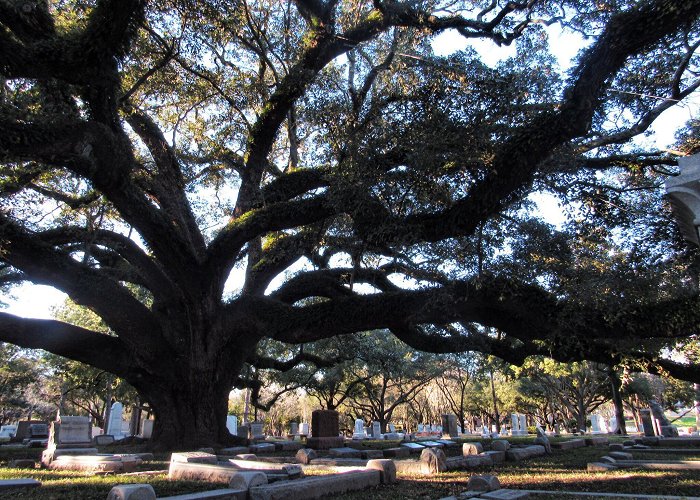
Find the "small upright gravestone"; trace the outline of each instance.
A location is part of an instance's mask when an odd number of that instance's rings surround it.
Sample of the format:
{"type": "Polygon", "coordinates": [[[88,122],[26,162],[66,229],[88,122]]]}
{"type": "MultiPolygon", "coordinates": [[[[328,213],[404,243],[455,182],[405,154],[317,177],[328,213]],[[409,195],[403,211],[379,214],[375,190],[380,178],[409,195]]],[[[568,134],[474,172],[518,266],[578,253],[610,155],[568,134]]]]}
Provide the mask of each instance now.
{"type": "Polygon", "coordinates": [[[295,436],[299,435],[299,423],[297,422],[291,422],[290,425],[290,436],[295,436]]]}
{"type": "Polygon", "coordinates": [[[120,439],[124,437],[122,428],[123,426],[122,418],[123,414],[123,407],[122,403],[118,402],[114,402],[111,406],[110,416],[109,421],[107,425],[106,432],[107,435],[111,435],[115,437],[115,439],[120,439]]]}
{"type": "Polygon", "coordinates": [[[372,421],[372,435],[373,439],[382,439],[381,426],[380,422],[376,421],[372,421]]]}
{"type": "Polygon", "coordinates": [[[312,437],[307,438],[307,447],[314,449],[327,449],[341,447],[344,443],[343,437],[339,436],[339,415],[337,411],[333,410],[316,410],[312,412],[312,422],[311,429],[312,437]]]}
{"type": "Polygon", "coordinates": [[[452,414],[446,414],[442,416],[443,438],[454,438],[458,437],[458,426],[457,417],[452,414]]]}
{"type": "Polygon", "coordinates": [[[250,431],[252,439],[256,440],[265,439],[264,431],[264,423],[255,421],[250,424],[250,431]]]}
{"type": "Polygon", "coordinates": [[[355,421],[355,425],[353,435],[353,439],[364,439],[366,438],[366,434],[364,428],[364,421],[361,419],[356,419],[355,421]]]}
{"type": "Polygon", "coordinates": [[[237,416],[233,415],[229,415],[227,416],[226,425],[227,429],[231,435],[235,436],[237,435],[238,427],[238,420],[237,416]]]}

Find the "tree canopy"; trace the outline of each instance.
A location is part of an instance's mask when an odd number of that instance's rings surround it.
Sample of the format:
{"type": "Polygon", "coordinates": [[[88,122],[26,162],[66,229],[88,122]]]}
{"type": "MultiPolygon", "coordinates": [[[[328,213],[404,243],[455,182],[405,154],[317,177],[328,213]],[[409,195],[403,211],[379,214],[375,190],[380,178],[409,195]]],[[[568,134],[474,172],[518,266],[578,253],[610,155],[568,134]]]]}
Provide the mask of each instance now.
{"type": "Polygon", "coordinates": [[[323,361],[294,346],[366,330],[387,329],[414,349],[436,353],[481,351],[520,365],[530,354],[614,364],[630,359],[642,360],[645,369],[699,381],[700,367],[659,357],[660,350],[697,332],[699,313],[696,282],[688,278],[693,255],[682,250],[658,187],[676,163],[673,154],[631,144],[662,112],[696,91],[699,1],[514,1],[172,0],[4,0],[0,2],[0,256],[3,284],[26,282],[52,285],[103,318],[108,334],[60,321],[45,321],[0,314],[0,340],[65,356],[113,373],[133,385],[156,412],[154,438],[168,446],[204,445],[231,439],[225,428],[226,398],[231,387],[249,387],[246,367],[278,368],[323,361]],[[446,31],[497,45],[516,44],[516,55],[489,67],[472,48],[441,57],[434,54],[433,38],[446,31]],[[566,75],[557,69],[544,26],[556,24],[591,41],[566,75]],[[571,210],[571,224],[561,230],[545,226],[527,210],[528,194],[544,190],[556,193],[571,210]],[[270,340],[287,346],[272,357],[264,347],[270,340]]]}

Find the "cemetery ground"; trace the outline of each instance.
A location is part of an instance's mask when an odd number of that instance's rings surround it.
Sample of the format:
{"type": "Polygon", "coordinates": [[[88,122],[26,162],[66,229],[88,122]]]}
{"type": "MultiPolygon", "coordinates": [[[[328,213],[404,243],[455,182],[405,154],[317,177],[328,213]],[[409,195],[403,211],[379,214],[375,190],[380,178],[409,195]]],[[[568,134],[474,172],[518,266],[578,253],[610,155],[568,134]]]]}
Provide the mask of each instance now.
{"type": "MultiPolygon", "coordinates": [[[[469,477],[483,473],[496,475],[502,487],[520,490],[538,490],[686,496],[700,496],[700,470],[645,470],[627,469],[604,472],[587,472],[587,463],[599,461],[608,451],[608,447],[590,446],[568,450],[553,449],[553,455],[517,462],[505,462],[490,468],[445,472],[428,476],[398,474],[398,483],[382,485],[355,492],[332,496],[337,499],[352,500],[380,499],[384,500],[437,499],[466,491],[469,477]]],[[[12,450],[0,450],[0,479],[33,478],[41,481],[42,487],[1,493],[0,498],[43,500],[97,499],[104,500],[113,486],[119,484],[150,483],[159,497],[225,488],[225,485],[193,481],[169,481],[167,476],[170,454],[155,454],[154,460],[142,463],[136,471],[149,474],[110,474],[94,475],[71,471],[58,471],[42,469],[21,469],[8,467],[10,461],[25,458],[39,461],[40,449],[12,450]]],[[[700,449],[684,455],[649,452],[644,454],[644,460],[700,460],[700,449]]],[[[139,445],[114,445],[100,448],[100,452],[113,453],[137,453],[145,450],[139,445]]],[[[571,496],[560,493],[555,495],[532,493],[530,499],[592,499],[601,497],[594,494],[587,496],[571,496]]],[[[378,449],[395,446],[399,443],[367,440],[361,446],[378,449]]],[[[507,438],[514,444],[530,444],[535,436],[507,438]]],[[[447,457],[461,454],[461,447],[446,450],[447,457]]],[[[323,474],[324,470],[305,470],[306,475],[323,474]]],[[[265,456],[288,456],[290,453],[276,452],[265,456]]],[[[458,442],[473,442],[479,439],[459,439],[458,442]]],[[[618,442],[618,438],[611,437],[610,442],[618,442]]]]}

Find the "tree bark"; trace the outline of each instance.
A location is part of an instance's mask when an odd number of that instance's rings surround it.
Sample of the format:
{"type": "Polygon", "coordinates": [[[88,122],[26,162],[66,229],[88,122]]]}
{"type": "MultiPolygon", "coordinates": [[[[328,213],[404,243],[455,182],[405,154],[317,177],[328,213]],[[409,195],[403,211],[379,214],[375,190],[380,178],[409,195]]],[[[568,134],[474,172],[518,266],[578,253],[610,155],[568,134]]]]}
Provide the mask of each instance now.
{"type": "Polygon", "coordinates": [[[608,367],[608,374],[610,381],[612,392],[612,398],[615,410],[615,415],[618,426],[617,434],[627,435],[624,414],[624,409],[622,397],[620,391],[622,385],[622,381],[615,371],[613,367],[608,367]]]}

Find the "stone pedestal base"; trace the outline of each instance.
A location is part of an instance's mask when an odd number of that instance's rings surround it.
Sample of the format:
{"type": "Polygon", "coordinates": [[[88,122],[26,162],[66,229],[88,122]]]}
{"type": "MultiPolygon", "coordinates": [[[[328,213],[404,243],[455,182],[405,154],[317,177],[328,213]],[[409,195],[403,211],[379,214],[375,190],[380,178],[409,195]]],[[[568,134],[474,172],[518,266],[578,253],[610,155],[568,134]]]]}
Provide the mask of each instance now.
{"type": "Polygon", "coordinates": [[[344,437],[308,437],[307,440],[307,447],[312,449],[319,450],[326,450],[332,448],[342,447],[344,444],[344,437]]]}

